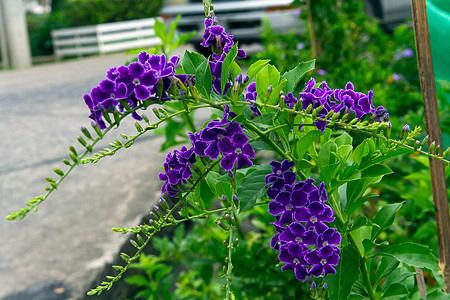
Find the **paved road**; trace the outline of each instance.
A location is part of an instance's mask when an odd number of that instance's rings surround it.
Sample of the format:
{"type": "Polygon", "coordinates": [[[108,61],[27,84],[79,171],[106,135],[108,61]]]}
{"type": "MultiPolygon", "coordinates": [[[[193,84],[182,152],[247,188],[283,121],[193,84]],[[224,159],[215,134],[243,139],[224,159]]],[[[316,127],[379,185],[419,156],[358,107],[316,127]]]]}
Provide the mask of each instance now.
{"type": "MultiPolygon", "coordinates": [[[[111,231],[113,226],[135,226],[142,216],[158,197],[160,184],[157,176],[165,155],[157,152],[162,139],[158,137],[149,135],[140,142],[111,158],[104,159],[96,165],[80,166],[40,208],[38,213],[30,213],[24,221],[5,221],[6,215],[24,205],[28,199],[44,193],[45,177],[53,175],[51,170],[56,167],[63,168],[62,159],[68,156],[68,144],[76,145],[80,125],[89,125],[88,110],[82,99],[82,95],[103,79],[109,67],[121,64],[128,58],[122,54],[104,56],[34,67],[29,70],[0,72],[0,289],[0,299],[6,295],[17,292],[34,285],[61,281],[75,299],[86,291],[86,286],[105,262],[111,261],[120,245],[127,237],[111,231]]],[[[121,126],[120,132],[135,132],[131,118],[128,123],[121,126]]],[[[118,132],[110,136],[113,141],[118,132]]]]}

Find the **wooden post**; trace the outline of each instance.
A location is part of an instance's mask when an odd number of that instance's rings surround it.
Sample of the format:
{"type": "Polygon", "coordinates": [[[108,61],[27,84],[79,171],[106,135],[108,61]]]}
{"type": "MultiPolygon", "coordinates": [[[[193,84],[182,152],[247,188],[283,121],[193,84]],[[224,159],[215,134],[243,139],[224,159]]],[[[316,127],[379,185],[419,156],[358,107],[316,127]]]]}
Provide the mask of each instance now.
{"type": "MultiPolygon", "coordinates": [[[[438,111],[436,93],[429,34],[425,0],[412,0],[412,13],[413,15],[419,74],[424,104],[425,121],[427,133],[430,137],[429,143],[436,140],[436,145],[442,145],[441,135],[438,111]]],[[[443,271],[446,292],[450,294],[450,226],[449,207],[445,175],[444,162],[430,157],[430,169],[437,227],[437,232],[439,244],[439,259],[441,268],[443,271]]]]}

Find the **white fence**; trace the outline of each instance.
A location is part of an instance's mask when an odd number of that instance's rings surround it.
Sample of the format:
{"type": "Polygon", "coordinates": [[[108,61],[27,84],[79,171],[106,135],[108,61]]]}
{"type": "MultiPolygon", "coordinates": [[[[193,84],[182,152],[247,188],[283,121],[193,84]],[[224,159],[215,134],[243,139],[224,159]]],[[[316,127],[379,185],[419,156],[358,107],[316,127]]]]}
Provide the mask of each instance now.
{"type": "Polygon", "coordinates": [[[80,56],[88,54],[101,54],[126,50],[149,47],[161,44],[161,40],[156,36],[153,27],[155,23],[155,18],[143,19],[95,25],[52,30],[51,34],[55,55],[58,59],[65,56],[80,56]]]}

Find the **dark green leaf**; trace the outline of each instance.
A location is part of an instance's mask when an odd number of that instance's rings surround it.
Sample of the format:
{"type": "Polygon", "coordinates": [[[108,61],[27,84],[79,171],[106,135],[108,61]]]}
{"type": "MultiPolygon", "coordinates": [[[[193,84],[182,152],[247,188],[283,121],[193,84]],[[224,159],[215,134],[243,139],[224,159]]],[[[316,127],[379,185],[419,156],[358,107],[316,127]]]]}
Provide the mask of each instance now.
{"type": "Polygon", "coordinates": [[[237,196],[240,203],[240,212],[242,212],[249,209],[255,204],[257,199],[261,197],[266,193],[265,182],[265,177],[270,173],[270,169],[261,169],[263,170],[258,170],[245,177],[242,181],[238,188],[237,192],[237,196]]]}
{"type": "Polygon", "coordinates": [[[397,260],[393,258],[389,257],[382,257],[381,261],[380,262],[377,266],[376,275],[376,281],[374,285],[374,286],[378,286],[381,281],[385,277],[393,271],[399,266],[400,262],[397,260]]]}
{"type": "Polygon", "coordinates": [[[196,69],[197,71],[198,66],[200,66],[202,62],[206,61],[206,59],[203,55],[193,52],[186,50],[182,60],[181,61],[181,65],[183,69],[186,74],[196,74],[196,69]]]}
{"type": "Polygon", "coordinates": [[[439,274],[440,268],[438,264],[438,260],[433,254],[429,248],[425,246],[413,243],[408,242],[390,246],[377,253],[376,256],[392,257],[405,264],[410,266],[419,268],[424,270],[431,274],[437,279],[442,276],[439,274]]]}
{"type": "Polygon", "coordinates": [[[359,165],[361,165],[362,160],[365,156],[369,155],[370,149],[366,139],[354,150],[353,154],[353,158],[355,162],[359,165]]]}
{"type": "Polygon", "coordinates": [[[370,177],[352,180],[348,182],[347,187],[347,205],[348,209],[347,213],[349,217],[350,217],[354,210],[355,210],[366,201],[360,203],[358,202],[359,205],[356,207],[353,205],[350,210],[350,206],[364,194],[368,187],[375,183],[377,183],[381,180],[382,176],[378,176],[380,177],[370,177]]]}
{"type": "Polygon", "coordinates": [[[374,165],[391,158],[409,153],[412,153],[412,150],[404,148],[397,148],[396,150],[390,151],[385,155],[378,157],[368,162],[363,166],[362,165],[361,170],[363,170],[370,167],[370,166],[374,165]]]}
{"type": "Polygon", "coordinates": [[[337,163],[336,162],[336,157],[335,153],[337,152],[337,146],[335,142],[333,141],[328,141],[328,142],[324,144],[322,148],[320,150],[318,157],[318,166],[322,168],[329,165],[337,163]]]}
{"type": "Polygon", "coordinates": [[[315,67],[315,59],[312,60],[303,62],[302,62],[297,66],[293,69],[284,73],[282,76],[283,79],[287,79],[287,82],[284,90],[285,94],[290,93],[288,92],[293,92],[300,81],[306,74],[308,72],[314,69],[315,67]]]}
{"type": "Polygon", "coordinates": [[[372,251],[375,247],[378,247],[382,245],[386,245],[390,244],[386,241],[380,244],[376,243],[369,239],[366,239],[362,241],[362,244],[365,250],[365,254],[366,256],[371,255],[372,251]]]}
{"type": "Polygon", "coordinates": [[[349,233],[352,235],[359,253],[362,254],[359,256],[363,256],[365,252],[364,246],[363,245],[363,241],[367,239],[370,239],[370,236],[372,228],[371,226],[363,226],[359,228],[354,230],[349,233]]]}
{"type": "Polygon", "coordinates": [[[393,204],[386,205],[381,208],[381,209],[377,214],[374,221],[375,224],[379,225],[379,227],[374,227],[372,231],[372,235],[371,239],[374,240],[381,233],[387,229],[391,226],[395,219],[396,212],[399,210],[402,205],[402,203],[395,203],[393,204]]]}
{"type": "Polygon", "coordinates": [[[404,285],[399,283],[395,283],[388,288],[383,295],[383,299],[396,300],[408,295],[410,294],[404,285]]]}
{"type": "Polygon", "coordinates": [[[345,246],[341,253],[341,258],[339,263],[336,268],[337,273],[332,275],[330,273],[327,277],[326,280],[331,299],[347,299],[349,296],[353,285],[359,277],[359,255],[353,247],[349,246],[345,246]]]}

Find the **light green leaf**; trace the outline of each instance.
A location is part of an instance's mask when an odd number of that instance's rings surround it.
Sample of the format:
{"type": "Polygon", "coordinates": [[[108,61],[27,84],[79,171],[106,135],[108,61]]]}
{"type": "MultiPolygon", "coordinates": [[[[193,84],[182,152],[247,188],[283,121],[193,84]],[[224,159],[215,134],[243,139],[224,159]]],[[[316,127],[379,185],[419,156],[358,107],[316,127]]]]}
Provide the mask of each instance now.
{"type": "Polygon", "coordinates": [[[370,239],[370,236],[372,228],[371,226],[363,226],[361,227],[350,232],[350,233],[355,241],[358,251],[361,255],[359,256],[363,256],[365,252],[365,249],[363,245],[363,241],[367,239],[370,239]]]}
{"type": "Polygon", "coordinates": [[[379,164],[375,165],[374,165],[366,169],[362,172],[362,177],[373,177],[382,176],[393,173],[393,172],[389,167],[379,164]]]}
{"type": "Polygon", "coordinates": [[[167,39],[166,30],[166,25],[158,19],[156,17],[155,22],[154,27],[153,27],[155,31],[155,35],[159,37],[163,43],[164,45],[166,42],[166,37],[167,39]]]}
{"type": "Polygon", "coordinates": [[[288,92],[293,92],[300,81],[306,74],[307,73],[315,68],[315,59],[312,60],[304,62],[302,62],[297,66],[293,69],[284,73],[282,76],[283,79],[287,79],[287,82],[284,90],[285,94],[290,93],[288,92]]]}
{"type": "Polygon", "coordinates": [[[368,144],[366,140],[365,140],[354,150],[353,154],[353,158],[355,162],[359,165],[361,165],[362,159],[368,155],[369,155],[370,149],[368,144]]]}
{"type": "Polygon", "coordinates": [[[303,157],[309,147],[321,136],[321,132],[317,130],[313,130],[311,131],[310,131],[298,141],[297,146],[297,154],[299,159],[303,157]]]}
{"type": "Polygon", "coordinates": [[[322,148],[320,150],[318,157],[318,163],[317,163],[320,168],[336,163],[336,157],[335,153],[337,152],[337,146],[335,142],[333,141],[328,141],[328,142],[324,144],[322,148]]]}
{"type": "Polygon", "coordinates": [[[286,79],[282,79],[278,85],[279,86],[273,87],[273,88],[272,92],[268,101],[268,104],[271,105],[276,105],[278,101],[280,93],[283,89],[286,83],[286,79]]]}
{"type": "Polygon", "coordinates": [[[238,52],[238,44],[236,43],[232,48],[228,54],[226,56],[222,64],[221,77],[221,94],[223,95],[225,88],[225,86],[228,81],[229,76],[232,64],[234,61],[238,52]]]}
{"type": "Polygon", "coordinates": [[[246,211],[251,208],[255,204],[257,199],[261,197],[266,193],[265,182],[265,177],[272,171],[269,169],[261,169],[253,172],[244,178],[238,188],[237,193],[237,197],[240,203],[240,212],[246,211]]]}
{"type": "Polygon", "coordinates": [[[210,66],[208,60],[204,60],[198,67],[195,74],[197,75],[196,80],[196,86],[200,93],[204,95],[205,97],[209,99],[210,97],[212,82],[212,76],[210,66]]]}
{"type": "Polygon", "coordinates": [[[268,64],[270,60],[259,60],[250,65],[250,66],[247,72],[248,77],[249,75],[249,80],[247,83],[248,86],[253,80],[258,73],[268,64]]]}
{"type": "Polygon", "coordinates": [[[347,133],[345,132],[342,134],[334,140],[335,142],[339,147],[345,145],[352,145],[353,138],[347,133]]]}
{"type": "Polygon", "coordinates": [[[341,254],[341,258],[339,263],[336,268],[337,274],[329,274],[326,279],[327,284],[331,299],[347,299],[349,296],[353,285],[359,277],[359,258],[358,254],[354,248],[348,245],[343,248],[341,254]]]}
{"type": "Polygon", "coordinates": [[[147,287],[149,284],[149,282],[145,276],[141,275],[130,275],[132,276],[127,276],[125,279],[126,283],[131,284],[129,285],[134,285],[138,287],[147,287]]]}
{"type": "Polygon", "coordinates": [[[231,66],[231,77],[233,80],[240,74],[242,74],[242,71],[239,65],[234,61],[233,62],[231,66]]]}
{"type": "Polygon", "coordinates": [[[267,65],[257,74],[256,79],[256,89],[258,96],[259,99],[263,101],[266,99],[267,92],[270,85],[274,88],[278,86],[280,78],[280,74],[274,65],[267,65]]]}

